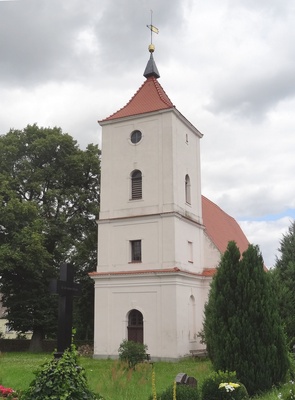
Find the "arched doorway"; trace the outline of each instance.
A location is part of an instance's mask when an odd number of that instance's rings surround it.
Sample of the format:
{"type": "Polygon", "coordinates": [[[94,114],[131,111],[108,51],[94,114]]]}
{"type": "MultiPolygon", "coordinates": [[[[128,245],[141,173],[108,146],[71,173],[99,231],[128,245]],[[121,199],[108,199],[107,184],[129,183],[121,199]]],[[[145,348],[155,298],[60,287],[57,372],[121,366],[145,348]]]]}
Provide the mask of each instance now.
{"type": "Polygon", "coordinates": [[[140,343],[143,343],[143,316],[141,312],[135,309],[134,309],[129,312],[128,321],[128,328],[127,326],[128,332],[128,341],[132,341],[140,343]]]}

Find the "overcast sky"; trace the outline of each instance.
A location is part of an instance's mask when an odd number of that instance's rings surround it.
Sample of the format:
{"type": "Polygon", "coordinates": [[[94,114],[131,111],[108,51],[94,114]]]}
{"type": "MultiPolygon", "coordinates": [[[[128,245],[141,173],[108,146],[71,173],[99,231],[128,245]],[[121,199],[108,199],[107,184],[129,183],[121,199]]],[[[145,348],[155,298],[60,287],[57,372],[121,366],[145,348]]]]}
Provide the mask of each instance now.
{"type": "Polygon", "coordinates": [[[101,131],[97,121],[108,116],[126,104],[144,81],[143,72],[149,57],[150,33],[146,25],[150,23],[150,10],[153,9],[153,23],[160,31],[153,39],[156,49],[154,56],[161,77],[159,81],[178,110],[204,134],[201,144],[202,164],[202,193],[237,220],[251,243],[260,245],[266,266],[274,265],[280,240],[295,217],[295,187],[294,183],[295,161],[295,2],[278,0],[75,0],[30,0],[0,1],[0,134],[6,134],[10,128],[21,129],[36,122],[39,126],[59,126],[74,137],[83,148],[89,143],[98,143],[101,131]]]}

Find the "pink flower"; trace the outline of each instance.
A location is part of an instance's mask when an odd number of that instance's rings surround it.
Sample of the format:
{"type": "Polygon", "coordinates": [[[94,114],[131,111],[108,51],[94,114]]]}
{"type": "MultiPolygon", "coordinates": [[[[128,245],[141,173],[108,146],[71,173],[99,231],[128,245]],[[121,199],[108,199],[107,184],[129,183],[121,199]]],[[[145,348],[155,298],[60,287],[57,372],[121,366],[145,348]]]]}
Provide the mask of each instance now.
{"type": "Polygon", "coordinates": [[[0,394],[3,396],[7,396],[15,392],[14,391],[14,390],[10,388],[5,388],[4,386],[0,385],[0,394]]]}

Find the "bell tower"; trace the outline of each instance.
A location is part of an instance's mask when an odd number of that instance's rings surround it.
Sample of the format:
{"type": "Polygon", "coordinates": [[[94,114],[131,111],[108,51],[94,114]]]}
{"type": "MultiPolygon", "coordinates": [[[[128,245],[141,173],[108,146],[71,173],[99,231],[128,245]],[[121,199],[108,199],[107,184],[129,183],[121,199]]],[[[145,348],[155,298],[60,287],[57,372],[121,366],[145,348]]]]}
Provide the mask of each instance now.
{"type": "Polygon", "coordinates": [[[107,272],[173,268],[175,267],[196,273],[200,272],[203,267],[202,238],[203,230],[201,214],[200,154],[200,132],[195,128],[178,112],[158,81],[159,75],[153,56],[154,46],[149,46],[150,56],[144,74],[146,80],[125,107],[100,122],[102,128],[101,203],[99,221],[99,256],[98,271],[107,272]]]}
{"type": "Polygon", "coordinates": [[[145,81],[126,105],[110,116],[98,122],[102,127],[101,200],[98,228],[98,260],[97,271],[91,275],[95,281],[95,357],[116,357],[118,348],[123,339],[134,340],[129,335],[135,328],[130,321],[135,321],[142,332],[136,334],[137,339],[148,345],[148,351],[156,359],[175,359],[188,353],[191,348],[197,346],[196,333],[201,329],[202,313],[205,297],[202,287],[203,256],[203,233],[200,167],[200,140],[202,135],[175,107],[159,82],[160,75],[153,57],[154,44],[149,45],[150,56],[144,72],[145,81]]]}

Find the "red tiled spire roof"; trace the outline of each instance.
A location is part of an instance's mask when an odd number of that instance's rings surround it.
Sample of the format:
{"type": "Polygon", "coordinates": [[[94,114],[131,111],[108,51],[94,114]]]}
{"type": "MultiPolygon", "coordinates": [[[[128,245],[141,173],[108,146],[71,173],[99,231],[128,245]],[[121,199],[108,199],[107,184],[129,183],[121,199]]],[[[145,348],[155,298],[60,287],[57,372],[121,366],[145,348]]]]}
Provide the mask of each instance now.
{"type": "Polygon", "coordinates": [[[149,76],[146,80],[127,104],[122,108],[107,118],[99,122],[103,122],[125,117],[168,109],[174,108],[173,104],[169,98],[160,84],[154,76],[149,76]]]}
{"type": "Polygon", "coordinates": [[[241,254],[247,250],[249,243],[246,237],[241,228],[234,218],[230,216],[214,203],[202,195],[202,207],[203,223],[205,227],[205,231],[208,236],[217,248],[222,254],[226,251],[227,247],[229,241],[235,241],[239,249],[241,254]]]}

